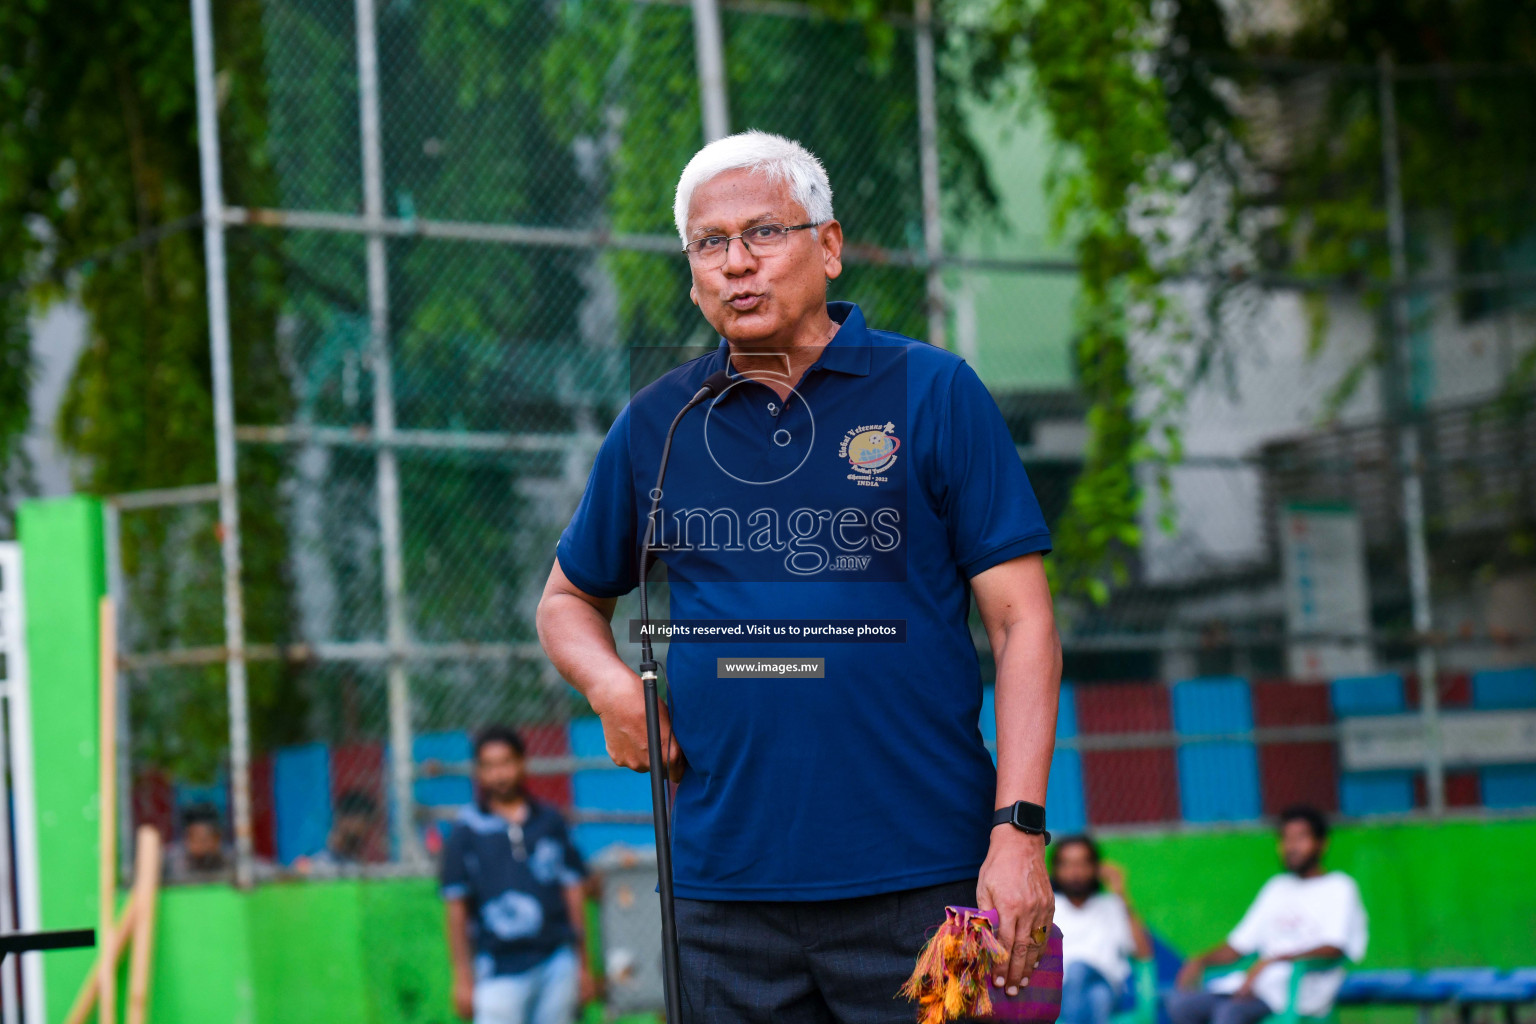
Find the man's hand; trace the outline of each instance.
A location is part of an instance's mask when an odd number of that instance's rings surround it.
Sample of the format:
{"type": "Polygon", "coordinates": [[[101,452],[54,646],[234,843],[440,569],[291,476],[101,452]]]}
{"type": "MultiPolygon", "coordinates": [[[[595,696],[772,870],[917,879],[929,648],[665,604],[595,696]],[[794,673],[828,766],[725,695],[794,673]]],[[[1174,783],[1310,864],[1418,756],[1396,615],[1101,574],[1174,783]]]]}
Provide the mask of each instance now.
{"type": "Polygon", "coordinates": [[[1252,963],[1246,971],[1244,979],[1240,986],[1234,993],[1235,998],[1253,998],[1253,987],[1260,973],[1273,962],[1264,958],[1259,958],[1252,963]]]}
{"type": "Polygon", "coordinates": [[[584,1005],[601,997],[600,985],[584,960],[579,964],[578,987],[578,1005],[584,1005]]]}
{"type": "Polygon", "coordinates": [[[468,1021],[474,1018],[474,983],[473,978],[469,973],[456,971],[454,975],[452,994],[455,1012],[459,1018],[468,1021]]]}
{"type": "Polygon", "coordinates": [[[1202,957],[1196,956],[1186,960],[1181,966],[1176,979],[1176,985],[1178,989],[1186,991],[1194,991],[1200,989],[1203,983],[1203,976],[1206,964],[1202,957]]]}
{"type": "Polygon", "coordinates": [[[1126,899],[1126,877],[1124,869],[1118,864],[1111,862],[1105,862],[1100,866],[1099,873],[1101,882],[1110,892],[1124,900],[1126,899]]]}
{"type": "MultiPolygon", "coordinates": [[[[603,723],[606,751],[616,764],[643,773],[650,769],[642,682],[636,672],[618,657],[611,628],[615,599],[586,594],[566,577],[557,559],[552,567],[535,618],[541,644],[562,677],[581,692],[603,723]]],[[[686,763],[673,735],[665,703],[660,705],[660,728],[668,776],[673,783],[680,781],[686,763]]]]}
{"type": "Polygon", "coordinates": [[[1045,864],[1044,837],[1025,833],[1010,826],[999,826],[993,829],[989,851],[978,878],[977,905],[981,910],[996,909],[1000,918],[999,939],[1009,956],[1006,973],[996,983],[1006,986],[1006,993],[1013,996],[1026,981],[1045,951],[1045,943],[1034,941],[1037,930],[1049,931],[1054,916],[1054,896],[1045,864]]]}
{"type": "MultiPolygon", "coordinates": [[[[589,703],[602,722],[607,753],[615,764],[640,772],[648,772],[650,763],[645,711],[643,683],[637,674],[626,669],[623,674],[590,689],[587,694],[589,703]]],[[[672,732],[669,714],[665,702],[659,702],[660,732],[669,779],[674,783],[680,781],[685,767],[684,757],[672,732]]]]}

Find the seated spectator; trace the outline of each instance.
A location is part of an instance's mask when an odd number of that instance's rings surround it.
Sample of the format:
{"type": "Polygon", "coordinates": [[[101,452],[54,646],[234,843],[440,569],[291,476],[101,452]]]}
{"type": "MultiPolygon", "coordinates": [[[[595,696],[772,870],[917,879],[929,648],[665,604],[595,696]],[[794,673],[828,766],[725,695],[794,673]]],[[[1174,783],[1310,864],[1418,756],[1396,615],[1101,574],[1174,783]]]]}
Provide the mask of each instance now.
{"type": "Polygon", "coordinates": [[[1125,992],[1132,970],[1130,958],[1151,959],[1152,947],[1148,933],[1126,899],[1124,873],[1115,864],[1103,864],[1097,844],[1086,835],[1073,835],[1056,842],[1050,878],[1057,897],[1054,921],[1063,933],[1064,973],[1060,1021],[1064,1024],[1106,1024],[1125,992]]]}
{"type": "MultiPolygon", "coordinates": [[[[1187,961],[1178,975],[1179,991],[1167,995],[1165,1005],[1173,1024],[1250,1024],[1287,1008],[1293,961],[1320,959],[1361,960],[1367,946],[1367,917],[1354,879],[1341,872],[1325,872],[1321,863],[1327,847],[1327,821],[1319,810],[1299,805],[1281,813],[1279,850],[1286,871],[1268,880],[1225,943],[1187,961]],[[1203,984],[1203,973],[1208,967],[1232,964],[1251,954],[1257,955],[1252,965],[1203,984]]],[[[1301,982],[1296,1010],[1302,1016],[1326,1017],[1345,975],[1342,967],[1308,974],[1301,982]]]]}
{"type": "Polygon", "coordinates": [[[233,857],[225,845],[219,812],[212,804],[200,803],[185,808],[180,817],[180,837],[166,848],[164,860],[164,874],[167,881],[180,883],[222,881],[232,877],[233,857]]]}
{"type": "Polygon", "coordinates": [[[343,792],[337,801],[326,848],[313,856],[297,858],[293,868],[300,874],[359,866],[387,859],[382,853],[383,822],[374,797],[363,791],[354,789],[343,792]]]}

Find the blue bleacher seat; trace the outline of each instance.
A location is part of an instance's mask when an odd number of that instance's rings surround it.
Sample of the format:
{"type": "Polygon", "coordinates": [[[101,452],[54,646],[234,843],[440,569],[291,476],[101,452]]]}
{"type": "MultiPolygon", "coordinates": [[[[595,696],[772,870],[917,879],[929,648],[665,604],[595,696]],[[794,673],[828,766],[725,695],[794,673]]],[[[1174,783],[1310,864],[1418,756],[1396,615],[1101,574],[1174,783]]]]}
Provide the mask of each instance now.
{"type": "Polygon", "coordinates": [[[1473,967],[1458,968],[1443,968],[1427,971],[1408,987],[1410,1001],[1429,1003],[1448,1001],[1456,998],[1464,986],[1494,981],[1498,974],[1497,968],[1473,967]]]}
{"type": "Polygon", "coordinates": [[[1480,770],[1480,785],[1484,806],[1491,808],[1515,808],[1536,807],[1536,765],[1488,766],[1480,770]]]}
{"type": "Polygon", "coordinates": [[[1405,813],[1414,810],[1415,796],[1412,771],[1386,771],[1363,773],[1344,773],[1340,779],[1340,809],[1345,815],[1356,816],[1391,813],[1405,813]]]}
{"type": "MultiPolygon", "coordinates": [[[[413,759],[416,766],[416,776],[413,783],[413,798],[419,808],[460,808],[475,800],[472,776],[457,772],[428,775],[421,768],[425,763],[460,764],[470,762],[473,757],[472,739],[466,730],[456,730],[447,732],[418,734],[412,738],[413,759]]],[[[385,784],[391,824],[391,843],[394,856],[395,833],[393,827],[395,812],[393,785],[385,784]]],[[[439,837],[445,841],[454,821],[446,815],[436,818],[439,837]]],[[[392,751],[387,745],[383,756],[386,772],[390,771],[392,751]]]]}
{"type": "MultiPolygon", "coordinates": [[[[1245,740],[1222,740],[1207,742],[1181,742],[1177,755],[1181,809],[1185,820],[1205,822],[1253,820],[1261,816],[1257,753],[1253,742],[1245,740]]],[[[1251,694],[1247,681],[1237,677],[1212,677],[1179,681],[1172,689],[1172,715],[1175,731],[1184,736],[1247,734],[1253,729],[1251,694]]]]}
{"type": "Polygon", "coordinates": [[[324,744],[317,743],[279,749],[275,754],[273,771],[274,811],[277,855],[280,862],[287,864],[302,856],[311,856],[325,849],[331,827],[331,789],[329,747],[324,744]]]}
{"type": "MultiPolygon", "coordinates": [[[[1052,831],[1062,835],[1084,831],[1087,827],[1087,818],[1081,752],[1058,745],[1053,755],[1046,804],[1048,825],[1052,831]]],[[[1058,740],[1074,738],[1077,734],[1077,723],[1075,693],[1072,684],[1063,682],[1058,707],[1056,735],[1058,740]]]]}
{"type": "Polygon", "coordinates": [[[1239,677],[1204,677],[1178,681],[1172,688],[1172,717],[1175,731],[1188,735],[1202,735],[1250,732],[1253,727],[1251,692],[1246,680],[1239,677]]]}
{"type": "MultiPolygon", "coordinates": [[[[1478,671],[1472,675],[1472,703],[1475,708],[1486,710],[1503,710],[1536,708],[1536,667],[1478,671]]],[[[1536,806],[1536,764],[1484,767],[1478,773],[1484,806],[1491,808],[1515,808],[1536,806]]]]}
{"type": "Polygon", "coordinates": [[[983,687],[982,704],[978,723],[984,741],[993,752],[993,760],[996,760],[995,748],[996,738],[995,705],[995,688],[989,685],[983,687]]]}
{"type": "MultiPolygon", "coordinates": [[[[1413,811],[1415,800],[1413,773],[1409,771],[1386,771],[1366,773],[1345,773],[1340,776],[1340,810],[1350,817],[1413,811]]],[[[1404,712],[1407,708],[1404,680],[1399,673],[1382,673],[1373,675],[1336,678],[1330,685],[1330,698],[1336,717],[1390,715],[1404,712]]]]}
{"type": "Polygon", "coordinates": [[[1472,706],[1479,709],[1508,709],[1536,707],[1536,667],[1519,668],[1481,671],[1474,673],[1472,679],[1472,706]]]}
{"type": "Polygon", "coordinates": [[[1385,1002],[1400,1001],[1390,998],[1382,998],[1385,994],[1403,991],[1416,980],[1414,971],[1403,969],[1357,971],[1349,973],[1340,989],[1336,1001],[1342,1005],[1362,1004],[1377,1001],[1385,1002]]]}
{"type": "Polygon", "coordinates": [[[1182,816],[1191,822],[1248,821],[1258,819],[1262,814],[1256,751],[1253,744],[1236,742],[1182,743],[1177,753],[1182,816]]]}
{"type": "Polygon", "coordinates": [[[1344,677],[1333,680],[1330,687],[1330,694],[1334,712],[1337,717],[1390,714],[1404,711],[1406,707],[1404,680],[1399,673],[1384,673],[1368,676],[1344,677]]]}
{"type": "Polygon", "coordinates": [[[1078,750],[1058,749],[1053,753],[1046,803],[1046,820],[1051,832],[1061,835],[1083,832],[1087,826],[1086,806],[1084,796],[1081,754],[1078,750]]]}
{"type": "Polygon", "coordinates": [[[1057,739],[1075,737],[1078,733],[1075,691],[1074,685],[1070,682],[1064,680],[1061,685],[1058,712],[1056,733],[1057,739]]]}
{"type": "MultiPolygon", "coordinates": [[[[572,772],[573,811],[651,812],[649,775],[609,767],[572,772]]],[[[621,844],[647,849],[655,847],[655,833],[651,824],[637,823],[587,822],[574,825],[571,830],[572,839],[584,856],[590,857],[610,845],[621,844]]],[[[573,719],[570,725],[570,755],[577,758],[606,757],[601,721],[595,717],[573,719]]]]}
{"type": "Polygon", "coordinates": [[[1513,1004],[1536,1001],[1536,971],[1528,977],[1508,976],[1488,981],[1472,982],[1461,987],[1457,999],[1464,1003],[1480,1003],[1513,1004]]]}
{"type": "Polygon", "coordinates": [[[473,756],[472,741],[467,732],[460,730],[440,733],[418,734],[412,740],[414,762],[418,766],[413,791],[414,798],[418,805],[431,807],[462,806],[473,801],[473,784],[471,776],[456,772],[427,776],[419,767],[426,763],[461,764],[470,762],[473,756]]]}

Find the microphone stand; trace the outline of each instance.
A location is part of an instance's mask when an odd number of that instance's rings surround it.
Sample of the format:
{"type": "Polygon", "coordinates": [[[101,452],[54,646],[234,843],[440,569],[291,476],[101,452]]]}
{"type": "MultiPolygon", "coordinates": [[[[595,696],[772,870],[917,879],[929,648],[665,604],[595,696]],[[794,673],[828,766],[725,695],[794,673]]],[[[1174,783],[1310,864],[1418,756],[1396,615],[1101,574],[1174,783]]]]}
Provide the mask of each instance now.
{"type": "Polygon", "coordinates": [[[658,684],[658,664],[655,659],[650,635],[647,577],[651,562],[657,516],[673,438],[684,416],[697,405],[730,386],[731,377],[723,370],[711,376],[674,418],[666,435],[642,545],[639,577],[641,660],[639,667],[643,688],[662,923],[664,995],[667,1024],[680,1024],[681,990],[673,889],[668,782],[660,732],[658,684]]]}

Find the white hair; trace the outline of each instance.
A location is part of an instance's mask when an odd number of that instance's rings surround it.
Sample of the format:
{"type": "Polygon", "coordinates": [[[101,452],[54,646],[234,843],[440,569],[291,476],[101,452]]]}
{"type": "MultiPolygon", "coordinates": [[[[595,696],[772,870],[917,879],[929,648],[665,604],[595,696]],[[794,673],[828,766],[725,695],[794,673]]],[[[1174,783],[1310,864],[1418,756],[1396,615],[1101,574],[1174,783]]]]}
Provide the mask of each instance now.
{"type": "Polygon", "coordinates": [[[693,193],[702,184],[725,172],[744,168],[764,174],[772,182],[787,182],[793,199],[803,207],[809,221],[818,224],[833,219],[832,192],[826,170],[818,158],[798,142],[779,135],[757,130],[751,130],[718,139],[698,151],[683,170],[678,183],[674,205],[674,217],[680,240],[687,245],[687,216],[693,193]]]}

